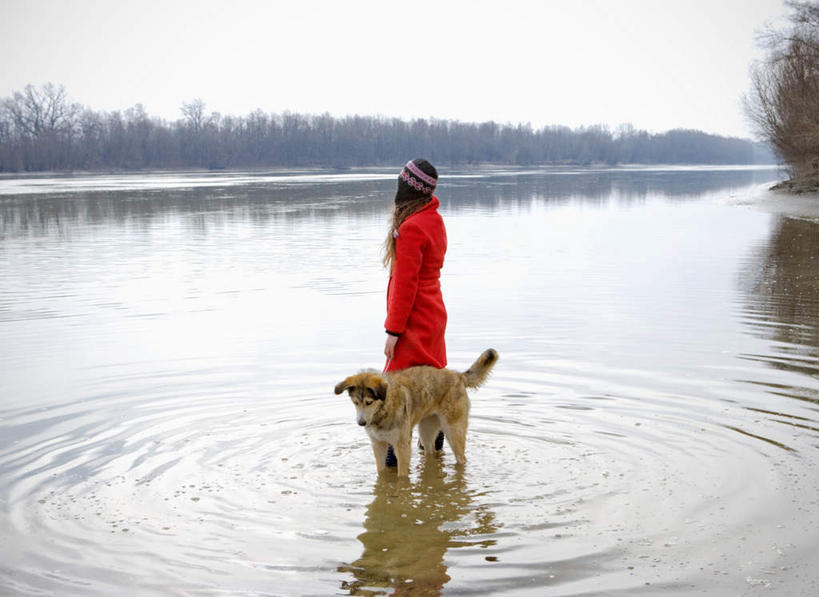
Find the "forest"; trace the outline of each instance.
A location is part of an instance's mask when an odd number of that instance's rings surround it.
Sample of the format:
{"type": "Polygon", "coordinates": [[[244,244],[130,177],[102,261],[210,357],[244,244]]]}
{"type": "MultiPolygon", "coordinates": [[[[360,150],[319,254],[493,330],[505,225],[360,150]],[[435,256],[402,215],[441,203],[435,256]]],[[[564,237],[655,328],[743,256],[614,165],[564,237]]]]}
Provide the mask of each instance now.
{"type": "Polygon", "coordinates": [[[38,87],[31,85],[0,100],[0,172],[89,171],[202,168],[207,169],[298,167],[343,168],[400,164],[411,157],[423,156],[440,165],[457,166],[488,164],[530,166],[537,165],[648,164],[740,164],[775,163],[775,159],[766,144],[683,129],[654,134],[623,124],[613,131],[604,125],[571,128],[557,125],[534,128],[530,124],[473,123],[429,118],[406,120],[381,116],[355,116],[335,117],[328,114],[266,113],[259,109],[241,117],[209,112],[201,98],[181,104],[180,118],[173,122],[150,116],[140,103],[123,111],[96,111],[70,100],[64,86],[49,83],[38,87]]]}

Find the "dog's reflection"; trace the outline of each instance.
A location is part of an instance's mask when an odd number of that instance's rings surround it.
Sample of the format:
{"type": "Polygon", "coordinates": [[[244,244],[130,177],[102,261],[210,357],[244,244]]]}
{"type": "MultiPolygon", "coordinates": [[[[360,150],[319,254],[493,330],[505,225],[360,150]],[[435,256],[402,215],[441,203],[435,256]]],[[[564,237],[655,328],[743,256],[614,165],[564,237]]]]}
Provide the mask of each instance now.
{"type": "Polygon", "coordinates": [[[437,595],[450,579],[443,559],[448,548],[493,545],[495,541],[486,537],[497,530],[493,513],[483,506],[475,505],[474,492],[469,491],[463,470],[446,472],[439,457],[422,460],[420,478],[415,482],[398,483],[389,475],[380,475],[374,487],[374,499],[368,507],[364,523],[365,532],[357,537],[365,549],[354,563],[338,567],[340,572],[351,573],[356,580],[342,582],[341,586],[352,595],[372,595],[385,594],[392,589],[391,595],[437,595]]]}

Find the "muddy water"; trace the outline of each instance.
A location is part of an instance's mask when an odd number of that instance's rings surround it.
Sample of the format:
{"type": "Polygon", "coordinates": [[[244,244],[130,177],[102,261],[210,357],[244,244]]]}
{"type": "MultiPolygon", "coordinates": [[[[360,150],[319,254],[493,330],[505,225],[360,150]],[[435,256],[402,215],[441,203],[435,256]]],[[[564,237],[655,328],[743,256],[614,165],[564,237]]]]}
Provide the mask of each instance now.
{"type": "Polygon", "coordinates": [[[347,400],[332,394],[334,383],[362,367],[381,367],[385,277],[378,264],[394,173],[176,175],[2,180],[0,193],[0,593],[15,595],[217,595],[654,594],[807,595],[819,593],[819,497],[819,222],[752,209],[750,199],[777,171],[741,169],[644,170],[446,173],[439,192],[449,232],[449,254],[442,281],[450,316],[448,338],[450,366],[464,369],[481,350],[493,346],[502,357],[488,384],[474,393],[467,466],[457,469],[448,449],[439,461],[415,454],[408,484],[375,476],[370,447],[347,400]]]}

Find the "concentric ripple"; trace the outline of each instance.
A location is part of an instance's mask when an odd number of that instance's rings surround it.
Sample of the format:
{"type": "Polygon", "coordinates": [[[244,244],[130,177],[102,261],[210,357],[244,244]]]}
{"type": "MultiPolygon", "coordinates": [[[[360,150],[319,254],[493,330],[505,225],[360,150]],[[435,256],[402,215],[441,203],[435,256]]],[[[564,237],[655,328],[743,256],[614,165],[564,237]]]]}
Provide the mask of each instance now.
{"type": "MultiPolygon", "coordinates": [[[[210,391],[186,389],[183,381],[198,374],[178,369],[151,382],[165,391],[151,395],[110,392],[75,403],[3,413],[3,437],[16,438],[0,454],[7,516],[3,535],[22,547],[3,565],[9,591],[48,593],[55,585],[68,593],[105,594],[122,584],[125,569],[131,582],[157,594],[178,590],[208,593],[219,587],[238,593],[321,593],[340,588],[355,593],[405,585],[432,592],[445,585],[452,591],[526,593],[533,586],[554,587],[562,594],[617,590],[692,588],[707,572],[710,586],[751,560],[750,577],[763,572],[769,586],[787,572],[788,551],[793,549],[794,520],[771,511],[781,505],[783,491],[795,495],[816,490],[816,477],[806,478],[803,461],[771,442],[756,441],[762,430],[745,422],[727,425],[740,411],[691,396],[658,396],[650,387],[630,386],[630,394],[578,395],[556,392],[550,376],[521,370],[513,357],[474,398],[467,467],[458,470],[446,448],[442,459],[415,454],[411,482],[401,486],[390,476],[377,481],[366,436],[352,421],[353,408],[327,391],[333,380],[300,390],[285,381],[265,388],[236,387],[226,391],[219,380],[233,372],[209,372],[210,391]],[[809,486],[797,487],[764,461],[772,458],[809,486]]],[[[551,372],[564,378],[570,373],[557,366],[551,372]]],[[[809,447],[792,443],[789,452],[809,447]]]]}

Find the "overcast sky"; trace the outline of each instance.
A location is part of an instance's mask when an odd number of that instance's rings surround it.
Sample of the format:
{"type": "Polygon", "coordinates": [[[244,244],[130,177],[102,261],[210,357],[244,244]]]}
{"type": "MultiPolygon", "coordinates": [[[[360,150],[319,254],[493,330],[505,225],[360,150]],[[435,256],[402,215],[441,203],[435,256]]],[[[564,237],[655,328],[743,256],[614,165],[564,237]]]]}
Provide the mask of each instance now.
{"type": "Polygon", "coordinates": [[[761,52],[755,47],[754,31],[785,13],[781,0],[536,0],[399,2],[342,0],[234,1],[199,0],[0,0],[0,98],[31,84],[63,83],[72,99],[98,110],[124,109],[142,102],[149,114],[176,120],[182,102],[201,97],[209,110],[241,116],[251,111],[379,115],[520,123],[579,125],[631,123],[654,132],[682,127],[735,136],[751,136],[741,109],[741,95],[747,91],[749,66],[761,52]]]}

